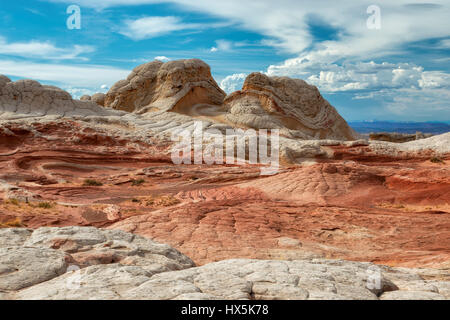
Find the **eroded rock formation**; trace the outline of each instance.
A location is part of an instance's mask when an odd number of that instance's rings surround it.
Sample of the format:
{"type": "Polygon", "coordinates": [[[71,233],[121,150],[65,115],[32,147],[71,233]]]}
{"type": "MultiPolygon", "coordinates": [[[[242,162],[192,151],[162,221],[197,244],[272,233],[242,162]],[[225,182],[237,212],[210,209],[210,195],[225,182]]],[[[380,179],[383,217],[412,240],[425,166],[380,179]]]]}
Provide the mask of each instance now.
{"type": "Polygon", "coordinates": [[[111,115],[111,112],[93,103],[85,96],[84,101],[74,100],[68,92],[53,86],[43,85],[36,81],[30,80],[20,80],[12,83],[7,77],[3,76],[0,79],[0,114],[3,114],[2,119],[6,118],[8,112],[11,118],[18,117],[25,117],[59,116],[65,117],[88,116],[104,116],[111,115]]]}
{"type": "Polygon", "coordinates": [[[354,140],[357,136],[335,109],[321,95],[318,89],[302,80],[283,77],[271,77],[258,73],[253,73],[247,77],[242,90],[231,94],[225,101],[225,106],[231,113],[225,117],[229,122],[239,126],[261,129],[281,129],[291,137],[303,139],[319,139],[354,140]]]}
{"type": "Polygon", "coordinates": [[[211,75],[210,67],[201,60],[194,59],[190,60],[171,61],[166,63],[158,61],[152,62],[136,67],[126,80],[121,80],[114,85],[107,94],[105,100],[105,105],[112,108],[129,112],[135,112],[142,113],[154,111],[171,111],[182,110],[193,106],[200,103],[216,105],[221,105],[225,96],[225,94],[217,84],[211,75]]]}

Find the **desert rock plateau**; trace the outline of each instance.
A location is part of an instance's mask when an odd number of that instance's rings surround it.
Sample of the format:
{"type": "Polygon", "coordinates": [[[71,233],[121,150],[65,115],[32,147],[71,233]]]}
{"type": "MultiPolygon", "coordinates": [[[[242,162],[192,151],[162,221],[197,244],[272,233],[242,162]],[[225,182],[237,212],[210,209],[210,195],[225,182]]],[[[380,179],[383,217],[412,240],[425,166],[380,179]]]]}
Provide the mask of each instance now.
{"type": "MultiPolygon", "coordinates": [[[[108,92],[74,100],[66,91],[31,80],[13,81],[0,75],[0,248],[0,299],[390,299],[450,299],[450,133],[401,143],[365,139],[353,130],[316,88],[301,80],[255,73],[248,76],[242,89],[227,96],[214,80],[207,63],[195,59],[166,62],[155,61],[136,67],[126,79],[118,81],[108,92]],[[233,130],[239,139],[239,131],[268,129],[279,131],[279,169],[271,175],[261,175],[262,164],[254,164],[247,152],[233,164],[174,164],[172,156],[175,136],[182,132],[195,136],[199,122],[204,148],[213,145],[218,134],[233,130]],[[373,270],[380,270],[380,288],[373,288],[367,284],[373,270]]],[[[265,136],[270,146],[275,144],[274,135],[265,136]]]]}

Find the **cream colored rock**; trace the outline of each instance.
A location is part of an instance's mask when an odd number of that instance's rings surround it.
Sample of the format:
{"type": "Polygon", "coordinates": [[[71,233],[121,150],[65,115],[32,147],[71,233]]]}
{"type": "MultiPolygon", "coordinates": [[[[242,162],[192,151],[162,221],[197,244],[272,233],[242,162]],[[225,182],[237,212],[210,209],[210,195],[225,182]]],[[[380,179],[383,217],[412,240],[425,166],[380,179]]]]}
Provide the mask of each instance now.
{"type": "Polygon", "coordinates": [[[4,229],[0,229],[0,248],[3,248],[17,246],[22,246],[31,235],[32,234],[32,230],[28,229],[12,228],[6,228],[4,229]]]}
{"type": "Polygon", "coordinates": [[[65,253],[55,250],[43,248],[13,247],[8,247],[4,248],[0,248],[0,290],[5,290],[9,291],[18,290],[32,286],[39,283],[44,282],[65,273],[67,268],[66,255],[65,253]]]}
{"type": "Polygon", "coordinates": [[[112,116],[121,114],[102,108],[94,102],[89,101],[88,97],[83,98],[84,101],[72,99],[71,95],[67,92],[54,86],[42,85],[38,82],[33,80],[21,80],[14,82],[9,81],[7,77],[1,75],[0,82],[0,114],[2,119],[19,119],[50,116],[58,118],[63,118],[97,116],[112,116]]]}
{"type": "Polygon", "coordinates": [[[89,267],[85,269],[69,272],[58,278],[43,283],[22,291],[17,294],[15,298],[22,300],[104,300],[121,299],[123,293],[145,282],[150,280],[151,274],[138,267],[123,266],[116,264],[111,265],[98,265],[89,267]]]}
{"type": "Polygon", "coordinates": [[[357,134],[350,128],[346,122],[330,104],[321,95],[318,89],[302,80],[283,77],[271,77],[258,73],[252,73],[247,77],[242,90],[231,94],[225,101],[225,107],[231,113],[225,117],[232,124],[258,129],[284,129],[289,136],[305,139],[320,139],[353,140],[357,138],[357,134]]]}
{"type": "Polygon", "coordinates": [[[392,268],[365,263],[311,258],[293,261],[228,260],[195,267],[190,259],[167,245],[159,244],[148,239],[118,230],[104,230],[93,228],[68,227],[64,228],[42,228],[35,231],[24,229],[1,230],[2,244],[7,246],[15,244],[16,246],[0,248],[0,299],[87,300],[111,299],[118,300],[179,300],[192,299],[211,300],[215,299],[298,300],[368,300],[387,299],[449,299],[449,281],[425,280],[418,274],[440,278],[446,271],[420,269],[392,268]]]}
{"type": "Polygon", "coordinates": [[[425,151],[431,151],[439,155],[444,155],[450,153],[450,132],[445,134],[439,135],[424,139],[402,143],[396,143],[380,141],[370,141],[370,148],[379,154],[384,154],[395,155],[401,152],[407,154],[418,154],[425,151]]]}
{"type": "Polygon", "coordinates": [[[156,111],[181,111],[186,108],[202,103],[217,105],[222,104],[225,94],[217,84],[211,75],[210,67],[199,59],[172,61],[165,63],[159,61],[155,61],[136,67],[126,80],[121,80],[114,85],[107,94],[105,100],[105,106],[124,111],[142,113],[156,111]]]}
{"type": "Polygon", "coordinates": [[[12,81],[7,77],[3,75],[0,75],[0,87],[2,87],[6,85],[8,83],[12,81]]]}
{"type": "MultiPolygon", "coordinates": [[[[405,278],[411,275],[405,270],[396,270],[389,268],[381,269],[378,289],[370,286],[370,270],[375,266],[369,263],[363,263],[317,259],[311,260],[281,261],[229,260],[210,264],[197,268],[193,268],[175,272],[161,273],[154,276],[148,281],[135,288],[124,293],[123,298],[128,299],[189,299],[194,296],[203,299],[245,299],[268,300],[278,299],[289,300],[319,300],[377,300],[379,295],[387,297],[403,296],[407,298],[413,295],[414,291],[400,291],[390,279],[391,274],[403,274],[405,278]]],[[[432,298],[442,298],[442,295],[422,293],[417,297],[432,298]]]]}
{"type": "Polygon", "coordinates": [[[48,228],[46,227],[35,230],[24,243],[24,246],[31,247],[37,247],[57,249],[71,254],[75,264],[82,266],[86,266],[122,262],[126,265],[131,265],[150,266],[150,269],[159,272],[175,270],[179,270],[194,266],[194,263],[188,258],[169,246],[164,244],[160,244],[148,239],[118,230],[102,230],[92,227],[80,227],[48,228]],[[134,260],[134,264],[129,262],[134,260]]]}
{"type": "Polygon", "coordinates": [[[395,291],[393,292],[388,292],[383,294],[380,299],[383,300],[446,300],[446,298],[440,294],[427,291],[395,291]]]}
{"type": "Polygon", "coordinates": [[[151,276],[159,273],[187,269],[195,266],[191,259],[165,244],[160,244],[148,239],[118,230],[103,230],[86,227],[68,227],[64,228],[41,228],[34,231],[20,228],[0,229],[0,299],[8,299],[16,295],[17,291],[34,286],[29,290],[21,291],[19,299],[108,299],[121,298],[117,294],[120,290],[131,289],[146,281],[150,280],[151,276]],[[80,281],[86,285],[80,289],[80,281]],[[57,278],[53,282],[47,280],[57,278]]]}

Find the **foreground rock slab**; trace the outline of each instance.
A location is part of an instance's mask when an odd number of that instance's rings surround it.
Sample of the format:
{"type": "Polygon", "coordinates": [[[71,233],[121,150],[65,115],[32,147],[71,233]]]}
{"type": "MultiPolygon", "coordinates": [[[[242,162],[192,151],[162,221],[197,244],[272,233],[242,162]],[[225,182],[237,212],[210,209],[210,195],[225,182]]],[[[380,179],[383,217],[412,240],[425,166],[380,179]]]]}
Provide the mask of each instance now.
{"type": "MultiPolygon", "coordinates": [[[[5,295],[27,288],[47,282],[60,276],[65,277],[71,276],[74,271],[81,270],[87,270],[89,275],[101,281],[103,287],[108,287],[108,281],[112,281],[116,287],[120,277],[115,276],[116,269],[100,269],[99,273],[94,275],[89,266],[97,267],[101,265],[116,265],[118,269],[127,272],[131,272],[130,278],[125,281],[130,288],[145,281],[140,282],[134,278],[140,276],[147,280],[155,273],[186,269],[195,265],[189,258],[169,246],[157,243],[145,238],[119,231],[109,230],[102,230],[91,227],[68,227],[64,228],[41,228],[33,231],[26,229],[0,229],[0,292],[5,295]]],[[[35,298],[47,298],[51,291],[43,290],[40,296],[36,294],[35,298]]],[[[94,293],[90,296],[108,299],[113,297],[94,293]]],[[[80,296],[58,296],[58,298],[84,298],[80,296]]],[[[65,283],[65,288],[71,288],[70,281],[65,283]]],[[[65,291],[61,289],[58,294],[65,291]]]]}
{"type": "Polygon", "coordinates": [[[164,300],[178,299],[185,300],[241,299],[246,300],[327,300],[428,299],[439,300],[450,299],[450,281],[443,280],[449,273],[445,270],[392,268],[366,263],[312,258],[292,261],[278,261],[239,259],[222,261],[195,268],[191,260],[171,247],[123,231],[103,230],[90,227],[68,227],[64,228],[41,228],[33,232],[22,229],[0,229],[1,246],[0,251],[0,299],[79,300],[164,300]]]}

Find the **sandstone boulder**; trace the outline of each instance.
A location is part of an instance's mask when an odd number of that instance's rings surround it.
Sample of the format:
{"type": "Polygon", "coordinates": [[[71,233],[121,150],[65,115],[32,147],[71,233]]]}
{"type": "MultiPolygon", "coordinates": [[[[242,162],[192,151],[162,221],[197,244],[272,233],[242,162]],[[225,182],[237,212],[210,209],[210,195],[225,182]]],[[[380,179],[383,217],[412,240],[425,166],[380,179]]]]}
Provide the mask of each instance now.
{"type": "Polygon", "coordinates": [[[3,75],[0,75],[0,87],[2,87],[6,85],[6,84],[11,82],[11,80],[7,77],[3,75]]]}
{"type": "Polygon", "coordinates": [[[121,80],[114,85],[107,94],[105,100],[105,106],[130,112],[136,112],[143,113],[151,111],[169,111],[192,107],[194,105],[203,103],[215,105],[221,105],[226,94],[219,87],[211,75],[210,67],[201,60],[193,59],[189,60],[172,61],[165,63],[159,61],[155,61],[136,67],[126,80],[121,80]]]}
{"type": "Polygon", "coordinates": [[[103,107],[105,104],[105,102],[106,94],[102,93],[97,93],[93,95],[92,94],[91,101],[92,101],[99,105],[103,107]]]}
{"type": "Polygon", "coordinates": [[[320,139],[353,140],[357,137],[356,133],[350,128],[346,122],[330,104],[323,98],[318,89],[302,80],[283,77],[269,77],[260,73],[252,73],[247,78],[242,89],[228,96],[225,101],[225,106],[230,113],[226,118],[230,122],[238,126],[243,126],[258,129],[284,129],[293,137],[305,139],[320,139]]]}

